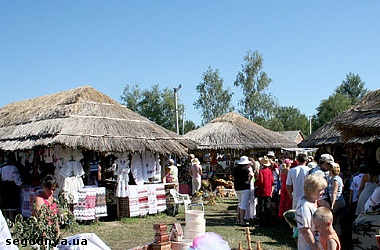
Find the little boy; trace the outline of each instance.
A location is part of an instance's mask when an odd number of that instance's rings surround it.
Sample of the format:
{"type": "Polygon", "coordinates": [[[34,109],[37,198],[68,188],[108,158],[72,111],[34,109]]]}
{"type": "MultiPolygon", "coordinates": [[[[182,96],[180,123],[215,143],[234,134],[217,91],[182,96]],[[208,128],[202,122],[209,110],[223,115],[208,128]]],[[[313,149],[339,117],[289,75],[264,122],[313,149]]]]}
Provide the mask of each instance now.
{"type": "Polygon", "coordinates": [[[339,238],[336,232],[333,227],[333,215],[330,209],[329,209],[325,207],[319,207],[314,213],[312,217],[312,224],[313,222],[315,228],[319,233],[319,246],[318,244],[319,249],[330,250],[340,250],[341,246],[339,238]]]}

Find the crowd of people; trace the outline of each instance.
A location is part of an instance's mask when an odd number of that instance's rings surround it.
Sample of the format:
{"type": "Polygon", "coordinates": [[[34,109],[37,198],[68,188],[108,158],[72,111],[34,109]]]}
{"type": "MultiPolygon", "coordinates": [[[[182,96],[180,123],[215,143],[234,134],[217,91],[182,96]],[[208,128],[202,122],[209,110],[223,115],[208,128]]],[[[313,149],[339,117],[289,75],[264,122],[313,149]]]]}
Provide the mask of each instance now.
{"type": "Polygon", "coordinates": [[[237,223],[241,225],[248,225],[253,222],[256,227],[266,227],[273,226],[284,218],[285,213],[292,212],[297,223],[293,230],[293,236],[296,240],[298,249],[316,249],[323,245],[324,249],[341,249],[341,243],[342,237],[351,236],[351,232],[347,232],[347,225],[353,222],[357,216],[362,213],[378,209],[380,202],[380,189],[379,184],[380,164],[375,160],[356,162],[359,166],[348,176],[342,173],[339,163],[335,162],[333,156],[329,154],[323,154],[318,157],[318,165],[313,157],[300,152],[295,159],[287,159],[275,160],[274,152],[270,151],[264,156],[257,159],[242,156],[234,168],[234,183],[238,199],[237,216],[237,223]]]}

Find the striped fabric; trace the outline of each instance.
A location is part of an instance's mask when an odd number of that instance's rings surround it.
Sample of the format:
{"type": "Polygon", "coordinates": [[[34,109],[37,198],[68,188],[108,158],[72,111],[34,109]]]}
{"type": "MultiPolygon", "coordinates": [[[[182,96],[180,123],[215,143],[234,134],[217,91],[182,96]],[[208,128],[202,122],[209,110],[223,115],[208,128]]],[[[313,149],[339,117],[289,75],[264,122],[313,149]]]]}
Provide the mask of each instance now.
{"type": "Polygon", "coordinates": [[[106,194],[106,189],[103,187],[96,187],[86,186],[78,191],[78,202],[74,206],[74,215],[77,220],[92,220],[98,217],[102,217],[107,216],[107,209],[105,196],[106,194]]]}
{"type": "Polygon", "coordinates": [[[129,203],[129,216],[131,217],[144,216],[148,214],[154,214],[165,211],[167,207],[166,204],[166,200],[164,184],[150,184],[146,185],[129,185],[130,190],[129,203]]]}

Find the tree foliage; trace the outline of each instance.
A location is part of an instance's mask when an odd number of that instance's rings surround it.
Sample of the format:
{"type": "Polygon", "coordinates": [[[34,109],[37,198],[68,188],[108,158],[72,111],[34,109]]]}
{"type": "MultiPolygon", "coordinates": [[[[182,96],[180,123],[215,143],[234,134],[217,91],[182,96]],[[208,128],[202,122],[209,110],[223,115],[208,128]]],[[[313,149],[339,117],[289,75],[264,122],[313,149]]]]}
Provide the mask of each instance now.
{"type": "Polygon", "coordinates": [[[352,102],[350,98],[345,95],[338,93],[334,93],[333,95],[329,96],[329,98],[325,100],[322,100],[318,108],[317,109],[317,113],[313,120],[313,130],[314,130],[331,121],[332,120],[341,113],[345,111],[351,107],[352,106],[352,102]]]}
{"type": "Polygon", "coordinates": [[[365,82],[363,82],[360,76],[356,74],[350,72],[342,82],[335,90],[333,94],[328,97],[328,99],[322,100],[320,104],[317,109],[317,114],[313,118],[313,130],[315,130],[334,119],[337,116],[350,108],[360,100],[368,91],[365,87],[365,82]]]}
{"type": "MultiPolygon", "coordinates": [[[[163,127],[172,131],[176,131],[175,105],[174,96],[174,90],[167,88],[161,90],[158,84],[151,87],[151,89],[141,90],[136,83],[132,88],[127,84],[123,91],[123,95],[121,96],[122,104],[126,106],[133,111],[145,117],[159,125],[163,127]]],[[[178,111],[179,129],[181,132],[182,124],[182,115],[184,111],[184,105],[180,103],[180,101],[178,98],[178,111]]]]}
{"type": "Polygon", "coordinates": [[[353,105],[359,101],[364,95],[368,93],[368,89],[364,88],[365,82],[363,82],[361,78],[358,74],[353,74],[351,71],[350,73],[346,75],[346,79],[342,81],[341,85],[340,85],[336,88],[335,93],[337,93],[345,95],[351,100],[351,104],[353,105]]]}
{"type": "Polygon", "coordinates": [[[184,134],[185,134],[190,131],[195,130],[197,128],[194,122],[189,120],[186,120],[184,124],[184,134]]]}
{"type": "Polygon", "coordinates": [[[309,123],[308,118],[304,113],[303,115],[299,109],[292,106],[281,106],[276,108],[274,118],[268,121],[268,128],[275,131],[296,131],[300,130],[305,135],[309,135],[309,123]]]}
{"type": "Polygon", "coordinates": [[[202,120],[202,124],[205,124],[209,122],[213,119],[228,112],[230,112],[234,109],[231,103],[232,96],[233,94],[229,88],[223,90],[223,79],[220,77],[218,69],[214,70],[209,66],[208,70],[203,74],[203,82],[199,83],[196,87],[197,92],[199,93],[199,97],[194,103],[195,108],[201,111],[202,120]]]}
{"type": "Polygon", "coordinates": [[[257,51],[254,52],[248,51],[244,58],[245,64],[242,64],[242,70],[238,72],[234,85],[242,88],[243,99],[239,100],[239,104],[242,108],[239,110],[242,115],[251,120],[261,125],[265,125],[265,121],[272,118],[277,105],[277,100],[269,93],[267,93],[267,89],[272,80],[268,76],[263,70],[263,56],[257,51]]]}

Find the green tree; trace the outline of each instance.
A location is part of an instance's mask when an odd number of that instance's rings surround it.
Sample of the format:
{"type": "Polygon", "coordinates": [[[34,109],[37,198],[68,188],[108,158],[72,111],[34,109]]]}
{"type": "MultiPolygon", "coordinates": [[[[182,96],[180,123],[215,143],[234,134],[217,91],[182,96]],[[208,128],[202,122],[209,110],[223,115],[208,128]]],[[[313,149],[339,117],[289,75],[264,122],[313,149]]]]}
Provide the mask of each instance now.
{"type": "Polygon", "coordinates": [[[368,93],[368,90],[364,87],[365,83],[358,74],[353,74],[351,71],[350,73],[346,75],[346,79],[342,81],[342,84],[336,88],[335,93],[339,93],[345,95],[349,98],[351,99],[351,104],[353,105],[357,103],[364,95],[368,93]]]}
{"type": "Polygon", "coordinates": [[[251,120],[261,125],[265,126],[267,120],[272,119],[277,103],[277,99],[267,92],[267,89],[272,80],[268,76],[263,70],[263,56],[257,51],[254,52],[248,51],[246,56],[244,56],[245,64],[242,64],[242,71],[238,72],[234,85],[242,88],[243,95],[243,99],[239,100],[239,105],[242,107],[240,111],[241,114],[251,120]]]}
{"type": "Polygon", "coordinates": [[[299,109],[292,106],[280,106],[282,107],[277,107],[275,113],[274,118],[272,118],[269,122],[271,129],[277,131],[296,131],[301,130],[301,131],[304,135],[308,135],[310,130],[309,125],[308,117],[304,114],[303,115],[299,109]]]}
{"type": "MultiPolygon", "coordinates": [[[[124,89],[122,97],[121,95],[122,104],[126,106],[135,112],[145,117],[163,127],[172,131],[176,131],[175,112],[174,91],[168,88],[161,90],[158,85],[154,85],[151,89],[141,90],[137,83],[131,88],[128,84],[124,89]]],[[[184,112],[184,105],[180,103],[180,101],[178,98],[178,106],[179,114],[181,114],[184,112]]],[[[182,123],[181,115],[179,115],[179,127],[181,132],[182,123]]]]}
{"type": "Polygon", "coordinates": [[[335,90],[333,94],[329,96],[329,98],[325,100],[322,100],[317,110],[317,114],[313,118],[313,130],[315,130],[334,119],[338,115],[352,107],[352,105],[356,104],[368,91],[365,87],[365,82],[363,82],[360,76],[356,74],[350,72],[342,82],[335,90]]]}
{"type": "Polygon", "coordinates": [[[142,97],[141,92],[137,83],[133,87],[126,85],[123,91],[123,95],[121,97],[122,102],[123,100],[123,104],[133,111],[138,113],[139,111],[139,103],[142,97]]]}
{"type": "Polygon", "coordinates": [[[334,119],[337,116],[348,109],[352,106],[352,101],[350,98],[343,94],[337,93],[332,94],[334,95],[329,96],[329,98],[325,100],[322,100],[318,108],[317,109],[317,113],[315,117],[314,115],[313,122],[313,130],[316,130],[318,128],[334,119]]]}
{"type": "Polygon", "coordinates": [[[194,108],[201,110],[202,118],[202,124],[205,124],[209,122],[213,119],[228,112],[235,110],[231,104],[232,95],[234,95],[228,87],[225,91],[223,88],[223,79],[220,77],[218,69],[214,70],[209,66],[207,71],[202,75],[203,82],[199,83],[196,87],[197,92],[199,93],[199,97],[194,103],[194,108]]]}
{"type": "Polygon", "coordinates": [[[195,130],[197,128],[194,122],[189,120],[186,120],[184,126],[184,134],[185,134],[190,131],[195,130]]]}

